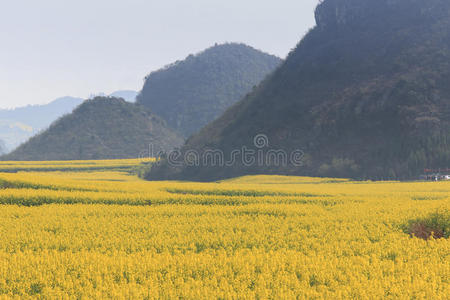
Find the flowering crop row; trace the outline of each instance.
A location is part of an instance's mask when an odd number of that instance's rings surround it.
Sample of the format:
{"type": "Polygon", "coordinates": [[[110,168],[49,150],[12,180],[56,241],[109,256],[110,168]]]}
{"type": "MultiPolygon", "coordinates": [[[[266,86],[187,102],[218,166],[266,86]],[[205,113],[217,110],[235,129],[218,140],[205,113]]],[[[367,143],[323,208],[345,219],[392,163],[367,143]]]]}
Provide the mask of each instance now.
{"type": "Polygon", "coordinates": [[[305,299],[447,299],[450,287],[450,242],[446,238],[425,240],[411,237],[401,227],[410,220],[424,218],[433,213],[450,209],[450,183],[355,182],[343,180],[272,176],[254,176],[214,183],[166,182],[144,182],[134,176],[118,172],[24,172],[15,174],[0,173],[0,182],[6,183],[0,191],[0,298],[91,299],[305,299]]]}

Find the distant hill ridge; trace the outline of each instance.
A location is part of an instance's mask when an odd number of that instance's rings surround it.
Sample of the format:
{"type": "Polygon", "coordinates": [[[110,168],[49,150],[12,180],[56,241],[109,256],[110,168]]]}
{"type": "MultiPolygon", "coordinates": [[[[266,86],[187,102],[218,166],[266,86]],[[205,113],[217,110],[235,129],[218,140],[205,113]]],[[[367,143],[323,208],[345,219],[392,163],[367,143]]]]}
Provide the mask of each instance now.
{"type": "Polygon", "coordinates": [[[446,168],[450,166],[450,54],[450,1],[436,0],[326,0],[318,5],[315,15],[317,24],[303,39],[282,65],[250,94],[188,140],[183,149],[184,153],[192,149],[201,153],[209,149],[219,149],[228,155],[235,149],[245,146],[258,151],[252,140],[258,133],[266,135],[270,145],[263,150],[280,149],[289,153],[299,148],[305,153],[302,166],[277,164],[247,165],[240,161],[228,166],[195,165],[172,168],[167,163],[152,169],[147,179],[168,179],[213,180],[241,175],[267,173],[379,179],[403,179],[416,178],[426,168],[446,168]]]}
{"type": "MultiPolygon", "coordinates": [[[[148,134],[158,133],[153,143],[159,149],[169,150],[182,144],[182,138],[173,131],[188,136],[219,115],[248,92],[280,64],[280,59],[242,44],[225,44],[212,47],[196,55],[190,55],[185,61],[179,61],[149,75],[135,105],[120,104],[124,115],[119,115],[117,101],[119,97],[131,102],[136,98],[137,93],[133,91],[120,91],[113,93],[110,99],[105,96],[96,97],[94,102],[86,101],[71,114],[63,117],[52,125],[45,131],[32,138],[4,158],[16,160],[85,159],[135,157],[139,154],[137,148],[143,150],[143,141],[149,140],[148,134]],[[148,108],[151,112],[152,120],[159,126],[150,126],[137,114],[140,109],[143,114],[149,113],[148,108]],[[115,121],[109,129],[101,124],[99,120],[115,121]],[[128,132],[127,137],[131,137],[122,145],[121,132],[128,132]],[[150,131],[145,132],[137,129],[151,127],[150,131]],[[134,126],[136,135],[129,129],[134,126]],[[122,124],[116,123],[119,119],[123,120],[122,124]],[[167,137],[159,135],[163,131],[167,137]],[[89,116],[82,116],[89,112],[89,116]],[[93,132],[98,130],[101,134],[93,132]],[[91,136],[90,141],[86,136],[91,136]],[[114,147],[108,145],[114,143],[114,147]],[[156,117],[160,114],[162,118],[156,117]]],[[[56,101],[47,106],[37,107],[45,113],[36,112],[29,119],[35,121],[43,117],[47,121],[46,126],[57,117],[45,111],[49,107],[58,106],[63,100],[67,102],[72,99],[67,98],[56,101]]],[[[41,123],[39,127],[31,126],[29,122],[16,122],[14,126],[27,133],[27,137],[36,134],[35,128],[45,129],[41,123]]],[[[15,110],[17,120],[34,106],[15,110]]],[[[72,107],[66,109],[65,114],[84,100],[74,99],[72,107]]],[[[54,115],[63,116],[58,110],[54,115]]],[[[11,126],[11,122],[7,120],[7,126],[11,126]]]]}
{"type": "Polygon", "coordinates": [[[5,154],[7,150],[6,149],[5,143],[1,140],[0,141],[0,155],[1,155],[5,154]]]}
{"type": "Polygon", "coordinates": [[[166,122],[140,105],[136,105],[114,97],[97,97],[85,101],[70,114],[62,117],[54,123],[45,131],[33,137],[10,154],[2,157],[3,160],[61,160],[133,158],[151,155],[153,150],[155,155],[161,151],[168,151],[175,147],[180,146],[184,139],[167,127],[166,122]]]}
{"type": "Polygon", "coordinates": [[[232,43],[213,46],[195,55],[190,55],[186,59],[167,66],[160,70],[151,73],[147,76],[142,90],[136,99],[138,103],[146,106],[166,120],[168,125],[187,137],[196,132],[205,125],[219,116],[229,107],[238,101],[263,79],[280,65],[281,60],[277,57],[265,53],[243,44],[232,43]]]}
{"type": "Polygon", "coordinates": [[[138,94],[138,92],[131,90],[121,90],[119,91],[114,92],[108,96],[111,96],[109,97],[121,98],[129,102],[135,102],[138,94]]]}
{"type": "MultiPolygon", "coordinates": [[[[33,136],[46,129],[53,122],[63,115],[70,113],[85,100],[81,98],[67,96],[59,98],[47,104],[37,105],[31,105],[9,109],[0,109],[0,139],[3,139],[5,143],[5,149],[12,150],[33,136]]],[[[125,90],[120,90],[109,95],[118,98],[122,98],[127,101],[134,102],[137,95],[137,91],[125,90]]]]}
{"type": "Polygon", "coordinates": [[[25,141],[42,130],[47,128],[50,124],[62,115],[70,113],[77,106],[82,103],[83,99],[71,97],[63,97],[55,100],[48,104],[40,105],[32,105],[11,109],[0,109],[0,139],[4,140],[6,149],[11,150],[18,146],[25,141]]]}

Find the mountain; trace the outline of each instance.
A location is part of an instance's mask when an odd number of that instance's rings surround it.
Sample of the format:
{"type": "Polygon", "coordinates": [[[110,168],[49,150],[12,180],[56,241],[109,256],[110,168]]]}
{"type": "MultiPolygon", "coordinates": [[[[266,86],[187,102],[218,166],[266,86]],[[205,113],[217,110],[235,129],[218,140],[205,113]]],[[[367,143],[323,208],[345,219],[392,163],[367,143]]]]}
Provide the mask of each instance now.
{"type": "Polygon", "coordinates": [[[167,121],[169,125],[186,137],[196,132],[205,125],[219,116],[229,107],[240,99],[277,67],[282,62],[279,58],[262,52],[245,45],[230,43],[212,47],[196,55],[189,55],[184,61],[179,61],[160,70],[153,72],[146,77],[144,86],[137,98],[137,102],[148,107],[167,121]]]}
{"type": "Polygon", "coordinates": [[[65,114],[71,113],[73,109],[82,103],[83,99],[70,97],[62,97],[64,98],[59,98],[48,104],[44,105],[33,105],[12,109],[4,109],[0,110],[0,137],[5,143],[5,147],[8,149],[12,149],[24,142],[32,136],[45,129],[55,120],[65,114]]]}
{"type": "Polygon", "coordinates": [[[120,91],[116,91],[109,95],[110,97],[121,98],[127,101],[128,102],[135,102],[138,94],[138,92],[130,90],[122,90],[120,91]]]}
{"type": "Polygon", "coordinates": [[[230,161],[232,151],[247,147],[263,158],[261,163],[242,159],[243,155],[234,154],[234,162],[227,164],[186,163],[179,159],[175,161],[178,165],[166,161],[151,170],[147,179],[167,179],[211,180],[247,174],[268,173],[346,177],[365,179],[404,179],[415,178],[426,168],[448,168],[450,164],[450,0],[325,0],[318,5],[315,14],[317,23],[290,54],[282,66],[252,92],[218,119],[207,126],[198,134],[189,139],[183,149],[181,155],[196,151],[201,158],[206,150],[217,149],[223,152],[226,161],[230,161]],[[274,150],[280,155],[296,154],[296,160],[274,160],[274,150]],[[256,138],[254,146],[254,136],[263,138],[261,143],[256,138]],[[269,150],[272,156],[267,160],[269,150]]]}
{"type": "Polygon", "coordinates": [[[6,153],[7,151],[6,152],[6,147],[5,143],[1,140],[0,141],[0,155],[2,155],[6,153]]]}
{"type": "Polygon", "coordinates": [[[56,121],[45,131],[33,137],[27,142],[8,155],[1,158],[5,160],[72,160],[134,158],[156,154],[161,151],[168,151],[183,143],[183,139],[167,127],[165,121],[150,112],[144,107],[127,102],[122,99],[107,97],[98,97],[85,101],[70,114],[63,117],[56,121]]]}

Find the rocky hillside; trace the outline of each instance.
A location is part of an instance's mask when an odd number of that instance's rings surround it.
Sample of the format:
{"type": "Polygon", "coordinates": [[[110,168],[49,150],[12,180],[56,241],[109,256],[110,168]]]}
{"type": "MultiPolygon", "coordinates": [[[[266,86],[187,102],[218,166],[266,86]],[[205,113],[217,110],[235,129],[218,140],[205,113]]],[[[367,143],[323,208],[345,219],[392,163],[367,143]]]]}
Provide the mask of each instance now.
{"type": "Polygon", "coordinates": [[[238,158],[228,166],[197,164],[170,165],[166,163],[150,171],[149,179],[167,178],[209,180],[254,173],[271,173],[381,179],[396,179],[417,178],[424,168],[441,168],[450,166],[450,0],[325,0],[316,8],[316,25],[304,38],[279,69],[249,95],[188,141],[183,151],[194,149],[201,154],[208,149],[219,149],[225,153],[225,158],[230,159],[232,151],[245,146],[254,150],[282,150],[286,153],[294,153],[298,148],[304,153],[301,164],[281,164],[273,161],[249,164],[238,158]],[[268,141],[264,147],[254,145],[254,136],[264,134],[268,141]]]}
{"type": "Polygon", "coordinates": [[[148,107],[167,121],[170,126],[186,137],[196,132],[205,125],[219,116],[228,108],[239,100],[278,66],[282,62],[279,58],[262,52],[242,44],[225,44],[215,46],[195,55],[188,56],[185,60],[177,62],[147,76],[143,89],[137,98],[137,102],[148,107]]]}
{"type": "Polygon", "coordinates": [[[136,158],[142,156],[155,155],[160,151],[168,151],[175,147],[179,146],[184,142],[181,137],[166,126],[166,122],[150,112],[144,107],[126,102],[122,99],[107,97],[98,97],[91,100],[87,100],[70,114],[61,118],[51,125],[49,129],[33,137],[27,142],[11,153],[1,158],[5,160],[62,160],[136,158]]]}

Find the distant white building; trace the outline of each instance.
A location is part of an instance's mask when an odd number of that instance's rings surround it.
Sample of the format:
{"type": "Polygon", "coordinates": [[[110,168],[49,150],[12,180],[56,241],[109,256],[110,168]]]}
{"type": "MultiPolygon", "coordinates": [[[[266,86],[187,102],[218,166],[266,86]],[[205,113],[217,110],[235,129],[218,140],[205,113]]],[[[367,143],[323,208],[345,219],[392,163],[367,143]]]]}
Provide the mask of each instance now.
{"type": "Polygon", "coordinates": [[[449,180],[450,182],[450,169],[442,169],[434,170],[426,169],[424,175],[421,175],[421,179],[423,180],[434,181],[444,181],[449,180]]]}

